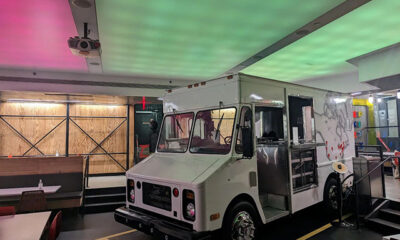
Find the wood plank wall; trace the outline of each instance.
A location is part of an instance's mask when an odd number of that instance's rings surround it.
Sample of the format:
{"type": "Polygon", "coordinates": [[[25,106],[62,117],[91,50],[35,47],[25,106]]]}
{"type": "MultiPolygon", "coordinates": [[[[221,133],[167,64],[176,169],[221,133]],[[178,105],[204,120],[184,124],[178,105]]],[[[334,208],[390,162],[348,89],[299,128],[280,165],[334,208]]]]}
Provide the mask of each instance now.
{"type": "MultiPolygon", "coordinates": [[[[33,117],[28,118],[16,117],[3,117],[8,122],[31,142],[35,143],[43,136],[61,121],[65,118],[67,109],[66,104],[43,103],[14,103],[4,102],[0,104],[0,115],[55,115],[64,117],[47,118],[33,117]]],[[[97,142],[99,143],[125,119],[123,118],[89,118],[91,117],[126,117],[128,109],[126,105],[94,105],[70,104],[70,115],[73,120],[97,142]],[[87,116],[88,118],[74,118],[74,116],[87,116]]],[[[10,155],[17,156],[22,155],[31,146],[23,139],[4,122],[0,120],[0,156],[6,156],[10,155]]],[[[71,121],[69,123],[69,155],[90,153],[89,152],[94,149],[93,153],[105,153],[99,146],[95,150],[96,144],[86,135],[71,121]]],[[[66,144],[66,122],[64,121],[57,129],[41,141],[37,146],[45,155],[54,155],[58,152],[61,156],[65,154],[66,144]]],[[[109,156],[104,155],[90,156],[90,164],[89,173],[93,174],[116,173],[125,171],[113,161],[109,156]]],[[[127,122],[124,122],[118,130],[101,145],[107,152],[114,153],[121,153],[126,152],[127,145],[126,140],[127,122]]],[[[130,168],[133,164],[133,151],[134,121],[133,106],[130,106],[130,139],[129,156],[130,168]]],[[[126,166],[126,154],[111,155],[123,166],[126,166]]],[[[26,155],[30,156],[41,155],[37,150],[31,149],[26,155]]]]}

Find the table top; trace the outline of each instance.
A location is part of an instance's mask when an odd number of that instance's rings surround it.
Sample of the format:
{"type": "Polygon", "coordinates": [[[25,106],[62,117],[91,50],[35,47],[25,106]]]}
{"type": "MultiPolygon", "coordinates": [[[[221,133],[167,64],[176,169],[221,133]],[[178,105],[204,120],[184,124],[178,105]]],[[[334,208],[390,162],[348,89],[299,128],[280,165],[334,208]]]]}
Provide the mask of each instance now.
{"type": "Polygon", "coordinates": [[[6,216],[0,216],[0,239],[7,239],[30,240],[39,240],[42,234],[47,222],[49,219],[51,211],[45,212],[31,213],[25,214],[21,214],[6,216]]]}
{"type": "Polygon", "coordinates": [[[34,187],[16,188],[6,188],[0,189],[0,196],[2,197],[7,196],[7,197],[11,196],[15,196],[22,195],[22,192],[28,191],[43,190],[45,194],[46,193],[54,193],[58,191],[61,187],[62,186],[59,185],[55,186],[44,186],[40,189],[39,187],[34,187]]]}

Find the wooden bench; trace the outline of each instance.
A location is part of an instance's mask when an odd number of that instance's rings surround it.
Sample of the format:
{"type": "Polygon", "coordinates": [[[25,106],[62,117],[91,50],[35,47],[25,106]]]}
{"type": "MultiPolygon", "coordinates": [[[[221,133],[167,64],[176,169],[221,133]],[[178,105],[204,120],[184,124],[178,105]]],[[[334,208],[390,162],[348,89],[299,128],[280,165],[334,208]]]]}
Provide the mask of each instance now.
{"type": "MultiPolygon", "coordinates": [[[[32,187],[38,186],[40,178],[45,186],[54,186],[59,185],[62,187],[55,193],[47,194],[46,198],[49,209],[56,209],[80,207],[82,202],[83,182],[83,157],[79,156],[73,157],[35,157],[13,158],[0,158],[0,188],[9,188],[32,187]]],[[[20,199],[17,195],[13,197],[6,197],[0,198],[0,206],[5,205],[16,205],[20,199]]]]}

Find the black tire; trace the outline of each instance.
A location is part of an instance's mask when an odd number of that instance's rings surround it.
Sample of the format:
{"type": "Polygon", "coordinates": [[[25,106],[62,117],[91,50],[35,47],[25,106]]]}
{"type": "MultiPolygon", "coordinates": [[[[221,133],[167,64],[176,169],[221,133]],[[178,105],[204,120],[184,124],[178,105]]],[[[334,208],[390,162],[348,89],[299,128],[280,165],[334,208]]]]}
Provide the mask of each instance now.
{"type": "MultiPolygon", "coordinates": [[[[252,204],[246,201],[242,201],[237,203],[226,212],[226,216],[224,218],[223,225],[221,231],[222,239],[224,240],[228,240],[237,239],[232,235],[236,235],[233,230],[234,228],[234,222],[236,218],[243,219],[243,222],[247,218],[246,214],[249,216],[254,225],[254,229],[252,235],[254,236],[253,238],[254,240],[257,233],[257,232],[260,227],[260,220],[256,211],[252,204]]],[[[248,233],[246,230],[246,234],[248,233]]]]}
{"type": "Polygon", "coordinates": [[[338,195],[338,189],[339,191],[338,183],[336,179],[332,177],[331,177],[327,179],[324,190],[324,203],[325,207],[329,213],[333,215],[338,213],[338,208],[339,204],[337,199],[338,195]]]}

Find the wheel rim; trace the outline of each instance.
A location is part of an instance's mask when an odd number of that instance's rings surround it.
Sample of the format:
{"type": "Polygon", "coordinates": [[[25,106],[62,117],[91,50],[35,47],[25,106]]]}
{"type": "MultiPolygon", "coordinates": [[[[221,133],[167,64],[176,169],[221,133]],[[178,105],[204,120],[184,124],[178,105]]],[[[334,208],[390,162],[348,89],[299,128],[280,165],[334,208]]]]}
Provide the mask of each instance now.
{"type": "Polygon", "coordinates": [[[329,188],[329,192],[328,193],[330,206],[335,210],[337,210],[338,206],[337,197],[337,186],[334,185],[329,188]]]}
{"type": "Polygon", "coordinates": [[[234,240],[251,240],[255,238],[255,227],[254,222],[249,213],[245,211],[240,211],[235,217],[233,221],[231,234],[231,238],[234,240]]]}

